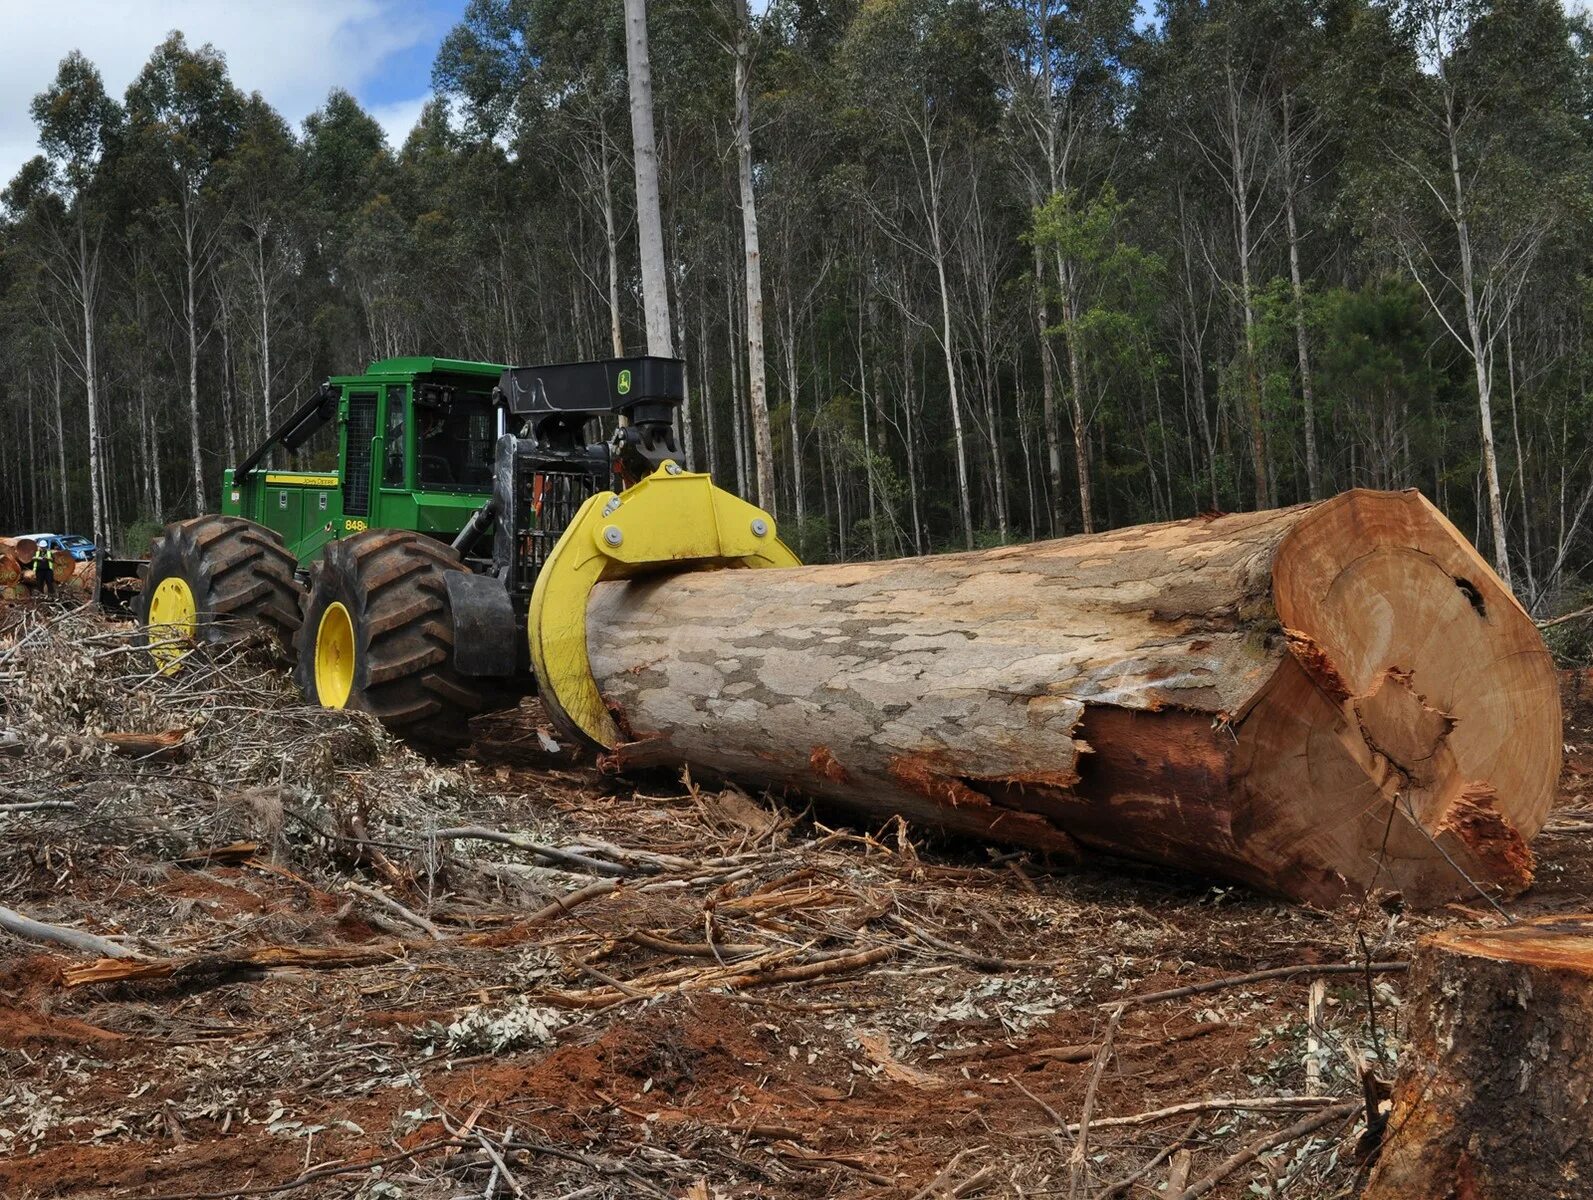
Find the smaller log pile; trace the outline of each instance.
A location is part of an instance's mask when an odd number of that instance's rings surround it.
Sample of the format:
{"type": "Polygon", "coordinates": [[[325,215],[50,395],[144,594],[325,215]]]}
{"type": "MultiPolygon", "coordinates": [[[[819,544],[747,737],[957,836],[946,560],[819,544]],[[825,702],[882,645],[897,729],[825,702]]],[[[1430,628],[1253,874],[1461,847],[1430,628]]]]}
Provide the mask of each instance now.
{"type": "MultiPolygon", "coordinates": [[[[24,537],[20,538],[0,538],[0,599],[21,599],[31,595],[37,583],[32,565],[37,548],[34,539],[24,537]]],[[[78,578],[86,588],[86,576],[92,573],[92,566],[85,564],[86,571],[80,572],[78,564],[67,551],[56,550],[51,552],[55,585],[60,587],[78,578]]]]}
{"type": "Polygon", "coordinates": [[[1387,1142],[1362,1200],[1404,1200],[1414,1197],[1530,1200],[1583,1196],[1593,1175],[1593,1141],[1586,1136],[1593,1119],[1593,913],[1536,919],[1498,930],[1448,930],[1422,941],[1412,970],[1411,1038],[1395,1090],[1387,1142]]]}

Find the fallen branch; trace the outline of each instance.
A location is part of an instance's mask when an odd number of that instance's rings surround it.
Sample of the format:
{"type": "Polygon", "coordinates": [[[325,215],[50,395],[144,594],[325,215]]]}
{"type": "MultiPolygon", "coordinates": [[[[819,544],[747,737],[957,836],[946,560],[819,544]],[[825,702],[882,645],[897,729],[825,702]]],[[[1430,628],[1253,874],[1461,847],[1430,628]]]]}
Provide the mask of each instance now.
{"type": "Polygon", "coordinates": [[[1254,1162],[1266,1152],[1309,1135],[1334,1122],[1350,1116],[1363,1108],[1360,1100],[1352,1100],[1335,1104],[1319,1112],[1303,1118],[1284,1129],[1269,1133],[1249,1144],[1222,1162],[1211,1172],[1174,1195],[1170,1192],[1167,1200],[1195,1200],[1210,1193],[1216,1186],[1233,1173],[1254,1162]]]}
{"type": "Polygon", "coordinates": [[[62,973],[65,986],[69,989],[96,983],[142,981],[163,979],[189,980],[282,968],[329,969],[376,965],[404,957],[412,947],[404,942],[389,942],[371,946],[354,947],[266,946],[234,953],[159,960],[131,961],[125,959],[107,958],[84,966],[69,968],[62,973]]]}
{"type": "Polygon", "coordinates": [[[556,898],[547,905],[530,915],[527,919],[528,924],[534,925],[561,915],[590,900],[617,890],[621,885],[618,879],[610,879],[591,884],[562,896],[556,898]]]}
{"type": "Polygon", "coordinates": [[[37,800],[33,801],[0,804],[0,814],[42,810],[65,809],[72,809],[77,808],[75,802],[66,800],[37,800]]]}
{"type": "Polygon", "coordinates": [[[59,944],[82,952],[96,954],[104,958],[122,961],[139,959],[137,952],[101,937],[84,931],[39,921],[0,905],[0,929],[29,940],[59,944]]]}
{"type": "Polygon", "coordinates": [[[753,944],[733,944],[683,943],[640,932],[634,932],[626,936],[623,940],[635,946],[681,957],[693,957],[714,958],[719,957],[742,958],[762,952],[766,947],[753,944]]]}
{"type": "Polygon", "coordinates": [[[1103,1007],[1124,1008],[1211,992],[1255,982],[1305,975],[1325,975],[1379,973],[1395,973],[1409,971],[1409,961],[1389,961],[1385,962],[1340,964],[1299,964],[1262,970],[1246,974],[1111,1001],[1103,1002],[1103,1007]]]}
{"type": "Polygon", "coordinates": [[[1539,630],[1544,630],[1584,617],[1593,616],[1593,605],[1554,618],[1533,622],[1539,630]]]}
{"type": "MultiPolygon", "coordinates": [[[[1218,1111],[1243,1111],[1264,1112],[1316,1110],[1342,1103],[1335,1097],[1277,1097],[1217,1098],[1186,1102],[1130,1116],[1105,1118],[1092,1122],[1094,1128],[1119,1128],[1146,1125],[1171,1117],[1218,1111]]],[[[1073,1134],[1078,1133],[1079,1125],[1073,1124],[1066,1127],[1066,1132],[1073,1134]]]]}
{"type": "Polygon", "coordinates": [[[381,906],[405,922],[422,930],[436,940],[445,940],[449,935],[428,919],[414,912],[393,898],[378,890],[366,887],[353,881],[347,881],[343,884],[346,889],[364,897],[381,906]]]}
{"type": "Polygon", "coordinates": [[[649,865],[625,866],[592,858],[578,853],[536,843],[522,836],[482,827],[470,826],[435,831],[431,836],[438,840],[478,840],[507,845],[527,852],[550,861],[557,862],[587,873],[616,877],[657,873],[657,869],[649,865]]]}

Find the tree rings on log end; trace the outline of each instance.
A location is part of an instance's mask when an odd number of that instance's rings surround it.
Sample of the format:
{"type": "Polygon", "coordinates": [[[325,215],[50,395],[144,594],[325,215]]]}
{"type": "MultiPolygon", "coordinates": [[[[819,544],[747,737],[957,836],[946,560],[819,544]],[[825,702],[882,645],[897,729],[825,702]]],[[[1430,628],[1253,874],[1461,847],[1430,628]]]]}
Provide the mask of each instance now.
{"type": "Polygon", "coordinates": [[[1532,882],[1532,857],[1527,844],[1546,819],[1561,765],[1561,717],[1554,665],[1532,621],[1474,549],[1421,494],[1353,491],[1310,509],[1281,541],[1273,563],[1272,580],[1278,619],[1288,632],[1289,657],[1243,717],[1237,773],[1248,795],[1248,829],[1278,852],[1334,868],[1342,880],[1304,898],[1325,902],[1371,890],[1398,892],[1412,905],[1440,903],[1480,888],[1514,895],[1532,882]]]}

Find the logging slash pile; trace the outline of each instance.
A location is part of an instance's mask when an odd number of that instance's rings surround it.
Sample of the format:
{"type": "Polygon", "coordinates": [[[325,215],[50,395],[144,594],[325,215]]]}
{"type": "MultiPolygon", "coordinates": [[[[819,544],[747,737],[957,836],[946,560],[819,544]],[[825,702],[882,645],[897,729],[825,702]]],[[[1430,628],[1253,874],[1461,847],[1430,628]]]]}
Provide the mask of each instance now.
{"type": "Polygon", "coordinates": [[[1497,909],[1480,897],[1425,913],[1373,898],[1322,912],[1158,867],[1071,862],[1039,851],[931,840],[903,820],[858,821],[671,774],[636,780],[601,773],[557,745],[535,705],[477,722],[470,752],[443,764],[412,755],[363,716],[304,707],[261,648],[235,643],[175,679],[156,674],[126,628],[72,607],[21,603],[0,609],[0,1195],[197,1198],[259,1194],[362,1198],[489,1196],[640,1197],[1355,1196],[1366,1179],[1383,1097],[1405,1048],[1409,955],[1418,935],[1576,905],[1593,884],[1584,783],[1592,769],[1582,708],[1571,707],[1559,804],[1538,837],[1535,887],[1497,909]]]}

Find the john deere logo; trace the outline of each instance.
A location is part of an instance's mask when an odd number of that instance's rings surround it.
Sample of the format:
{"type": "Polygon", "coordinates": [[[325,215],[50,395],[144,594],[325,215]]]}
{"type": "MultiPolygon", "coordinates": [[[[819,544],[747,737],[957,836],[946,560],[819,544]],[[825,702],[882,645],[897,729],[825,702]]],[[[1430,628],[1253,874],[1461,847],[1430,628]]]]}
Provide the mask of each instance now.
{"type": "Polygon", "coordinates": [[[632,384],[631,372],[627,369],[620,372],[618,376],[617,387],[618,394],[622,396],[626,395],[630,392],[632,384]]]}

